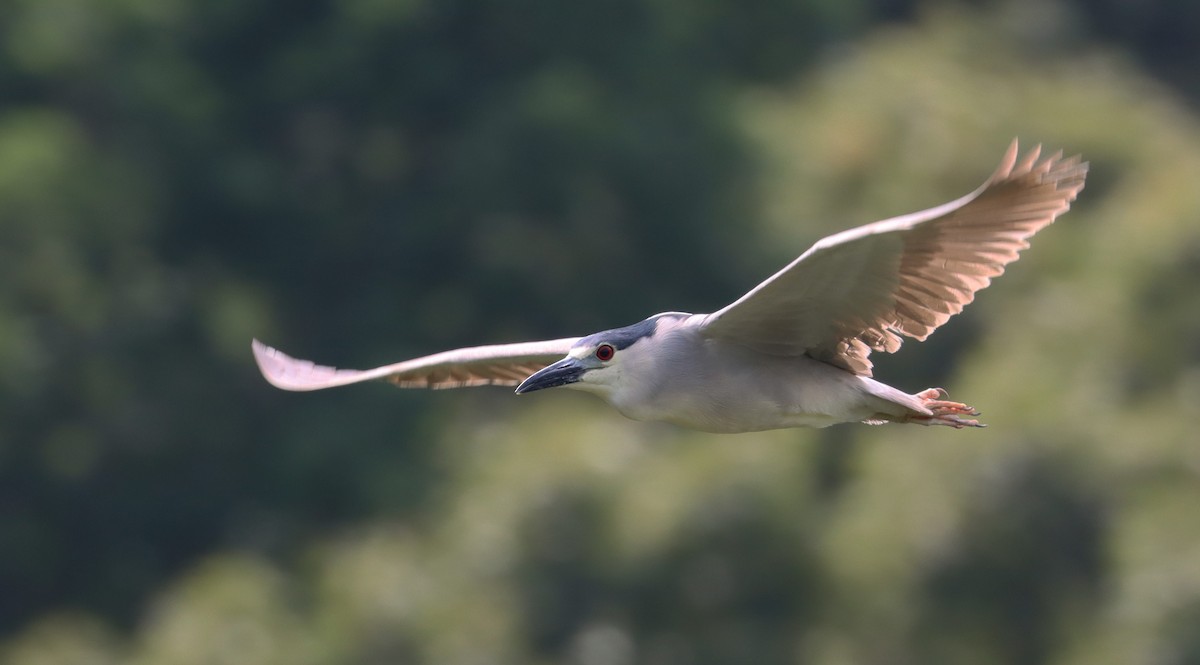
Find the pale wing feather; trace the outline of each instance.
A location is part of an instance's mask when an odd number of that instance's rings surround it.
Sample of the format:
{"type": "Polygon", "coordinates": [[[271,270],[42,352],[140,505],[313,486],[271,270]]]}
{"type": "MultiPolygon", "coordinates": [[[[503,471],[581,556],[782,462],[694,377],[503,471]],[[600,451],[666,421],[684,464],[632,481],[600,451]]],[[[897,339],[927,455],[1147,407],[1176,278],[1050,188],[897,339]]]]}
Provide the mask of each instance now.
{"type": "Polygon", "coordinates": [[[252,349],[260,370],[267,381],[278,388],[294,391],[309,391],[373,380],[385,380],[399,387],[440,389],[489,385],[515,386],[531,374],[566,355],[578,337],[553,340],[474,347],[448,351],[368,370],[338,369],[291,357],[256,340],[252,341],[252,349]]]}
{"type": "Polygon", "coordinates": [[[862,375],[871,375],[869,356],[871,351],[896,352],[904,336],[922,340],[965,306],[1028,245],[1027,239],[1066,211],[1084,185],[1088,165],[1077,156],[1065,159],[1059,153],[1038,162],[1040,146],[1033,149],[1018,163],[1018,145],[1014,139],[996,172],[979,189],[957,200],[927,210],[854,228],[822,239],[793,262],[730,305],[706,318],[703,327],[707,335],[726,339],[766,353],[785,356],[808,354],[862,375]]]}

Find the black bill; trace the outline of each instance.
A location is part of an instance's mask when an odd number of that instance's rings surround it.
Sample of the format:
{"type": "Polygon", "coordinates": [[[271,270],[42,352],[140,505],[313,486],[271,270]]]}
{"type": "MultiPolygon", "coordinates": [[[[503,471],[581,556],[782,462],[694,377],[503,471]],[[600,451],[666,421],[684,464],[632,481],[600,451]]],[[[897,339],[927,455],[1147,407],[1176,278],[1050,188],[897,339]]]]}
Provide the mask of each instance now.
{"type": "Polygon", "coordinates": [[[536,372],[523,381],[515,390],[516,394],[521,394],[538,390],[566,385],[578,382],[586,369],[577,359],[569,357],[552,364],[536,372]]]}

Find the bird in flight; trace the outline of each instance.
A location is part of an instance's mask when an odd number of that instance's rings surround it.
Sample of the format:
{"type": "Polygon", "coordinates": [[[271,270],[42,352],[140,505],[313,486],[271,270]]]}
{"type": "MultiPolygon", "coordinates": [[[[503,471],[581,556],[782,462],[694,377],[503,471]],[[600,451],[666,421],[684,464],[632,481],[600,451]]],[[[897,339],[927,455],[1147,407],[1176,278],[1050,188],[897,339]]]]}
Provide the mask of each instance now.
{"type": "Polygon", "coordinates": [[[451,388],[486,385],[516,386],[517,395],[558,386],[579,389],[602,397],[624,415],[637,420],[662,421],[701,431],[732,433],[805,426],[822,427],[843,422],[886,423],[980,427],[975,408],[950,400],[939,387],[910,394],[873,379],[870,352],[896,352],[905,336],[922,341],[966,305],[1028,247],[1028,239],[1067,210],[1084,185],[1088,164],[1078,156],[1063,158],[1062,152],[1040,159],[1040,145],[1018,160],[1018,144],[1014,139],[994,174],[972,194],[927,210],[871,223],[823,238],[789,264],[731,304],[711,314],[661,313],[632,325],[580,337],[456,349],[364,371],[333,368],[295,359],[254,339],[251,347],[264,378],[278,388],[304,392],[379,379],[403,388],[451,388]]]}

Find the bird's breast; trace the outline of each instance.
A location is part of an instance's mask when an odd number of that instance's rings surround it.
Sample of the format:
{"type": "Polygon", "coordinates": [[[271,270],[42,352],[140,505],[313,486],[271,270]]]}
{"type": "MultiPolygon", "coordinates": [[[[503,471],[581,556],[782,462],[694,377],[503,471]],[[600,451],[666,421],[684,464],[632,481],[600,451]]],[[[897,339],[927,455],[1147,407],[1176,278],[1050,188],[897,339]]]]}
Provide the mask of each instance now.
{"type": "Polygon", "coordinates": [[[638,420],[662,421],[697,430],[722,433],[743,432],[802,426],[820,427],[865,418],[865,393],[857,376],[807,357],[782,357],[768,356],[737,346],[713,340],[698,340],[676,345],[664,345],[654,357],[638,365],[622,390],[612,393],[610,400],[625,416],[638,420]]]}

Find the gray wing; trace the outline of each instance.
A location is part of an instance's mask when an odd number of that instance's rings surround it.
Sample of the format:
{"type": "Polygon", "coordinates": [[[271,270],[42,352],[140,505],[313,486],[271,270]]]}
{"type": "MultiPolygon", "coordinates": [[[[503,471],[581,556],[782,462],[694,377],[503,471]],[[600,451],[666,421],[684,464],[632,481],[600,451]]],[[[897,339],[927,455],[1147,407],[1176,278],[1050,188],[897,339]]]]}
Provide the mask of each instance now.
{"type": "Polygon", "coordinates": [[[309,361],[293,358],[256,340],[252,341],[252,349],[260,370],[267,381],[278,388],[294,391],[309,391],[373,380],[383,380],[403,388],[429,388],[438,389],[490,385],[515,386],[534,372],[564,357],[578,337],[554,340],[474,347],[443,352],[369,370],[353,370],[317,365],[309,361]]]}
{"type": "Polygon", "coordinates": [[[1040,145],[1017,163],[1018,145],[1015,139],[995,172],[976,192],[935,208],[858,227],[822,239],[800,257],[729,306],[708,316],[701,326],[706,335],[735,342],[765,353],[784,356],[809,355],[862,375],[871,375],[870,351],[896,352],[905,336],[922,340],[974,299],[975,292],[986,287],[1028,244],[1027,239],[1065,212],[1084,185],[1088,165],[1077,156],[1063,159],[1061,152],[1038,162],[1040,145]]]}

